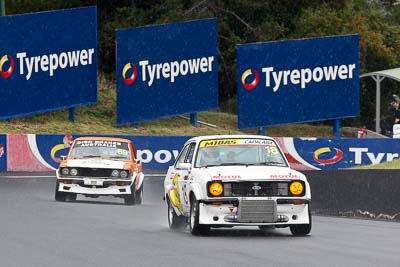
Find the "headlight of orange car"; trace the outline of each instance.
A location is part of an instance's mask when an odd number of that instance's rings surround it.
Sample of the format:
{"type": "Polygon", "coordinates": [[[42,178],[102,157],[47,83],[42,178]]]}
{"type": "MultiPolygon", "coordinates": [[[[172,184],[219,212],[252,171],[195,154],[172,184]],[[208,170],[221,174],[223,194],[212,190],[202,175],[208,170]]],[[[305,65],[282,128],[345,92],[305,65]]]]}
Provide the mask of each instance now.
{"type": "Polygon", "coordinates": [[[67,168],[62,168],[61,170],[61,174],[64,175],[69,175],[69,169],[67,168]]]}
{"type": "Polygon", "coordinates": [[[300,181],[294,181],[290,183],[289,189],[292,195],[298,196],[302,194],[303,194],[304,190],[304,184],[300,181]]]}
{"type": "Polygon", "coordinates": [[[220,196],[223,194],[224,188],[222,183],[220,182],[211,182],[209,185],[208,191],[210,195],[215,197],[220,196]]]}

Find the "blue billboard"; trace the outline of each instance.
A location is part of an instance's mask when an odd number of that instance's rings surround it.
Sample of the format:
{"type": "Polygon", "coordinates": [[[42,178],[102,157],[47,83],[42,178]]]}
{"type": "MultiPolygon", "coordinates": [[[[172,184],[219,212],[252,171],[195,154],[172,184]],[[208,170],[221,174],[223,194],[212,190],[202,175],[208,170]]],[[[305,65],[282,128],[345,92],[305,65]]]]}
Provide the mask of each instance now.
{"type": "Polygon", "coordinates": [[[0,26],[1,30],[0,45],[0,119],[4,119],[91,104],[97,103],[97,12],[96,7],[83,8],[0,17],[0,26]]]}
{"type": "Polygon", "coordinates": [[[116,66],[117,80],[117,125],[132,124],[172,116],[209,110],[218,108],[217,22],[215,18],[193,21],[117,30],[117,62],[116,66]]]}
{"type": "Polygon", "coordinates": [[[335,119],[358,116],[359,112],[359,35],[347,35],[330,37],[240,45],[236,46],[237,59],[238,128],[242,129],[293,123],[335,119]]]}

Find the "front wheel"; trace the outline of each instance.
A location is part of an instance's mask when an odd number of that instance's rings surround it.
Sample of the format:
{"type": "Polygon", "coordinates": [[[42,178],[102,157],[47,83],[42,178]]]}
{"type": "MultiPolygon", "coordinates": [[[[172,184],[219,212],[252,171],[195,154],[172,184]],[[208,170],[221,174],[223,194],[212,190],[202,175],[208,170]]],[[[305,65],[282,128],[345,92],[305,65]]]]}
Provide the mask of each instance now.
{"type": "Polygon", "coordinates": [[[131,194],[127,195],[124,196],[124,201],[125,205],[135,205],[136,203],[136,198],[135,183],[132,183],[131,188],[130,186],[131,192],[131,194]]]}
{"type": "Polygon", "coordinates": [[[192,235],[200,235],[204,234],[209,231],[210,227],[207,225],[203,225],[199,224],[199,201],[197,201],[195,197],[192,197],[191,201],[190,214],[189,221],[189,225],[190,231],[192,235]]]}
{"type": "Polygon", "coordinates": [[[59,185],[58,181],[57,183],[56,181],[55,196],[55,200],[57,201],[64,202],[66,201],[67,193],[58,191],[59,185]]]}
{"type": "Polygon", "coordinates": [[[291,233],[295,236],[304,236],[308,235],[311,231],[312,227],[312,220],[310,207],[308,204],[308,212],[309,220],[309,224],[305,224],[291,225],[290,228],[291,233]]]}
{"type": "Polygon", "coordinates": [[[181,229],[185,227],[187,222],[185,217],[177,215],[169,198],[167,198],[168,212],[168,218],[169,228],[172,230],[181,229]]]}

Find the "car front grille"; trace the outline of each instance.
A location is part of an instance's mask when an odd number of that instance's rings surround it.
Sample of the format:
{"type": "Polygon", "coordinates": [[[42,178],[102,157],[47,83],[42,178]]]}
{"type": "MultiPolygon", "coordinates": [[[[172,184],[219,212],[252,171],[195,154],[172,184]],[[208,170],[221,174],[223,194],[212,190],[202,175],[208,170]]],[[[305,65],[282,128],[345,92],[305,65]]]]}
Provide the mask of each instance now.
{"type": "Polygon", "coordinates": [[[111,177],[111,172],[112,174],[113,169],[108,169],[96,168],[98,169],[92,168],[78,168],[78,174],[79,176],[92,177],[103,177],[108,178],[106,177],[111,177]]]}
{"type": "Polygon", "coordinates": [[[238,221],[244,223],[262,223],[277,222],[277,211],[276,202],[272,200],[240,200],[238,208],[238,221]]]}
{"type": "Polygon", "coordinates": [[[289,182],[273,181],[242,181],[238,182],[227,182],[223,183],[224,187],[224,197],[253,197],[282,196],[286,197],[291,195],[289,191],[289,182]]]}

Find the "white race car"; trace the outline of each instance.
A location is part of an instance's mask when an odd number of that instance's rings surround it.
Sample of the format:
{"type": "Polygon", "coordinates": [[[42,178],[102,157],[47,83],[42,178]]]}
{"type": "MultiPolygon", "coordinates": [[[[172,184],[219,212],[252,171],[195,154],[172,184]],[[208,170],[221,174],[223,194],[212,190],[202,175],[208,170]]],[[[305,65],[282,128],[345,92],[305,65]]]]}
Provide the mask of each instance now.
{"type": "Polygon", "coordinates": [[[190,232],[195,235],[204,233],[212,227],[257,226],[261,229],[290,227],[292,235],[304,236],[310,233],[312,224],[310,207],[311,195],[309,183],[303,174],[290,168],[288,162],[276,141],[272,138],[264,136],[248,135],[220,135],[218,136],[205,136],[192,138],[186,142],[174,165],[170,166],[164,181],[165,197],[168,209],[168,221],[171,229],[183,227],[189,222],[190,232]]]}
{"type": "Polygon", "coordinates": [[[104,195],[109,195],[124,198],[125,204],[130,205],[141,204],[143,196],[143,184],[144,176],[140,161],[136,159],[136,153],[133,143],[128,139],[105,137],[83,137],[75,139],[71,147],[68,156],[62,160],[59,167],[56,172],[57,179],[55,191],[55,201],[76,200],[78,193],[88,197],[96,197],[104,195]]]}

